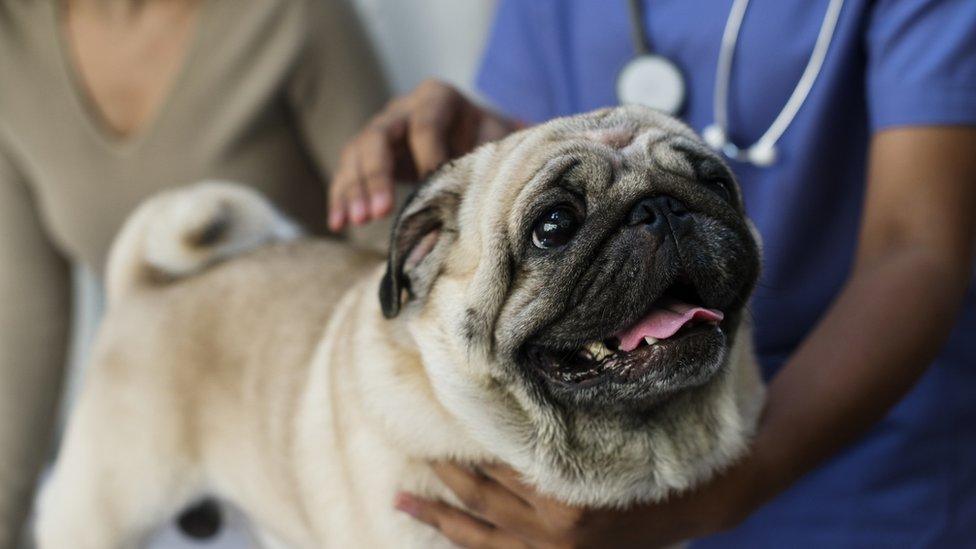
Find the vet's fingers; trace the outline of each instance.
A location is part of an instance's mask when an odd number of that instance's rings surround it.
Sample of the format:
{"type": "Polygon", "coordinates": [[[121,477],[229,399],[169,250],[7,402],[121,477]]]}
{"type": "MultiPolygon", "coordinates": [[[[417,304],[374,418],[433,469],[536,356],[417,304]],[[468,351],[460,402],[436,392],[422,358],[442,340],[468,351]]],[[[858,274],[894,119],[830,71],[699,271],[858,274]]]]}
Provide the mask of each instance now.
{"type": "Polygon", "coordinates": [[[496,114],[489,114],[481,117],[476,138],[476,143],[483,143],[503,138],[513,132],[526,127],[526,124],[516,120],[512,120],[496,114]]]}
{"type": "Polygon", "coordinates": [[[567,533],[575,531],[592,516],[587,509],[565,504],[549,496],[540,493],[523,481],[520,474],[510,467],[500,464],[492,464],[479,467],[480,471],[486,476],[509,489],[513,494],[519,497],[534,508],[536,515],[544,526],[543,530],[558,538],[567,533]]]}
{"type": "Polygon", "coordinates": [[[459,546],[472,549],[524,549],[529,547],[525,542],[482,521],[466,513],[441,502],[423,499],[407,494],[402,493],[397,495],[394,505],[399,510],[408,514],[417,520],[435,528],[448,539],[459,546]]]}
{"type": "Polygon", "coordinates": [[[548,500],[548,498],[540,494],[532,487],[522,481],[520,474],[509,466],[498,464],[481,465],[478,468],[483,475],[493,480],[507,489],[514,495],[518,497],[527,504],[534,506],[537,501],[548,500]]]}
{"type": "Polygon", "coordinates": [[[409,115],[408,141],[418,177],[422,179],[431,173],[450,158],[449,143],[452,126],[462,107],[460,94],[455,90],[444,84],[430,80],[422,83],[417,92],[417,100],[409,115]]]}
{"type": "Polygon", "coordinates": [[[377,129],[373,131],[369,131],[362,136],[359,149],[361,153],[359,170],[362,178],[362,182],[368,202],[366,206],[369,216],[373,219],[381,218],[392,210],[395,166],[395,160],[391,133],[377,129]]]}
{"type": "Polygon", "coordinates": [[[364,180],[357,164],[356,171],[356,177],[349,182],[342,190],[342,200],[345,206],[345,211],[346,219],[353,224],[358,225],[365,223],[368,220],[367,201],[364,180]]]}
{"type": "Polygon", "coordinates": [[[505,487],[511,492],[531,506],[548,522],[561,526],[565,522],[574,522],[584,510],[577,507],[567,505],[539,492],[534,488],[523,481],[519,473],[506,465],[493,464],[479,467],[480,471],[486,476],[505,487]]]}
{"type": "Polygon", "coordinates": [[[369,219],[366,191],[364,187],[360,185],[350,190],[346,196],[347,210],[348,217],[351,223],[355,225],[361,225],[366,223],[369,219]]]}
{"type": "Polygon", "coordinates": [[[535,539],[545,532],[545,526],[532,507],[504,486],[487,477],[451,463],[433,464],[432,469],[438,477],[458,498],[468,511],[495,526],[528,539],[535,539]]]}
{"type": "Polygon", "coordinates": [[[354,188],[359,185],[358,178],[358,159],[356,155],[354,144],[350,143],[342,152],[338,168],[329,184],[328,195],[328,205],[329,209],[328,220],[328,226],[333,232],[337,232],[343,228],[348,220],[346,197],[350,188],[354,188]]]}
{"type": "Polygon", "coordinates": [[[335,189],[334,184],[330,189],[328,221],[328,226],[331,231],[336,232],[340,231],[345,225],[347,220],[346,211],[343,195],[335,189]]]}

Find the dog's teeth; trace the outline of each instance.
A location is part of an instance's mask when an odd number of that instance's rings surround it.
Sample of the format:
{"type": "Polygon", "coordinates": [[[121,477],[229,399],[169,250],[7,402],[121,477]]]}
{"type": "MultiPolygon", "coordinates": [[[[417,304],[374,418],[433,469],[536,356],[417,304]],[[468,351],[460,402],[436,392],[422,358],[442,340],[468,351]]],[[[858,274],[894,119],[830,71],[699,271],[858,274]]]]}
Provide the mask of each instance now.
{"type": "Polygon", "coordinates": [[[598,361],[601,360],[601,355],[600,350],[598,345],[594,343],[589,343],[586,347],[586,351],[593,359],[598,361]]]}
{"type": "Polygon", "coordinates": [[[644,339],[645,343],[649,346],[656,344],[659,340],[650,336],[645,336],[644,339]]]}
{"type": "Polygon", "coordinates": [[[596,361],[600,361],[613,354],[602,342],[595,342],[588,343],[586,349],[588,352],[596,361]]]}

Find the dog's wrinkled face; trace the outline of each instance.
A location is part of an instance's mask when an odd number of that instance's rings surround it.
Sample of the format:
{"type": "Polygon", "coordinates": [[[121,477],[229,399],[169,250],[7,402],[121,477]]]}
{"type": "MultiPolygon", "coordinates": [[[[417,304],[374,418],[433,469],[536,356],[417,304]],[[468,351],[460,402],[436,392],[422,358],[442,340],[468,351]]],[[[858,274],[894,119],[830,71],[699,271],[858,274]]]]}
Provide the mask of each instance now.
{"type": "Polygon", "coordinates": [[[532,179],[512,246],[517,266],[517,292],[532,299],[521,299],[519,309],[508,309],[505,326],[518,326],[524,336],[509,330],[504,341],[521,344],[511,349],[526,372],[539,377],[551,395],[564,404],[608,408],[641,409],[656,405],[679,391],[706,383],[721,369],[744,306],[758,274],[758,250],[743,216],[739,194],[730,174],[712,153],[685,135],[623,128],[587,132],[582,145],[553,157],[532,179]]]}
{"type": "MultiPolygon", "coordinates": [[[[758,275],[758,250],[743,214],[741,199],[731,175],[719,159],[684,128],[668,120],[634,120],[615,110],[600,115],[559,121],[563,126],[539,143],[521,143],[514,148],[537,147],[520,160],[537,166],[524,181],[502,182],[508,188],[514,183],[515,199],[505,217],[514,231],[499,227],[509,252],[506,289],[510,294],[495,323],[494,347],[555,399],[563,404],[620,408],[647,408],[682,390],[707,383],[721,368],[745,303],[758,275]]],[[[436,210],[414,233],[435,234],[446,225],[436,210]]],[[[430,238],[412,249],[415,258],[429,252],[434,243],[430,238]]],[[[463,190],[457,190],[442,207],[457,208],[463,190]]]]}
{"type": "Polygon", "coordinates": [[[499,406],[521,407],[533,428],[563,432],[547,444],[578,454],[604,454],[622,449],[594,429],[633,433],[672,402],[718,398],[704,389],[722,380],[744,307],[759,272],[759,251],[744,214],[738,189],[728,169],[688,128],[663,114],[629,106],[554,121],[483,148],[439,172],[405,209],[395,229],[390,268],[380,293],[387,317],[396,315],[402,303],[416,307],[419,322],[438,326],[419,344],[445,350],[431,362],[454,362],[431,375],[459,380],[478,380],[484,391],[506,392],[499,406]],[[696,390],[702,397],[681,398],[696,390]]]}

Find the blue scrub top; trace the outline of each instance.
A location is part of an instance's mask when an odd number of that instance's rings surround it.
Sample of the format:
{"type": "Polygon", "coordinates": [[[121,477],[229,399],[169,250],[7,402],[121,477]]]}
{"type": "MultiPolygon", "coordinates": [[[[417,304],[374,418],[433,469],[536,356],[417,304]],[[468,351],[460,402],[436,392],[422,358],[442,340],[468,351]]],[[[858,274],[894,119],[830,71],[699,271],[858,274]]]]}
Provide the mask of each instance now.
{"type": "MultiPolygon", "coordinates": [[[[821,74],[795,120],[779,141],[779,161],[769,169],[731,162],[744,191],[746,207],[764,238],[764,273],[753,300],[758,350],[766,377],[772,376],[825,311],[850,272],[864,195],[868,141],[873,132],[902,125],[976,125],[976,0],[847,0],[821,74]]],[[[806,477],[735,530],[697,543],[698,547],[976,547],[976,293],[971,291],[950,342],[913,391],[864,439],[806,477]]],[[[633,55],[626,0],[501,0],[478,78],[479,89],[499,110],[532,122],[616,104],[615,82],[618,72],[633,55]]],[[[731,139],[740,146],[752,144],[768,128],[791,94],[809,58],[829,0],[752,0],[743,23],[733,67],[728,108],[731,139]]],[[[699,132],[713,121],[713,91],[720,40],[733,0],[648,0],[645,24],[653,50],[674,60],[686,76],[689,90],[683,118],[699,132]]]]}

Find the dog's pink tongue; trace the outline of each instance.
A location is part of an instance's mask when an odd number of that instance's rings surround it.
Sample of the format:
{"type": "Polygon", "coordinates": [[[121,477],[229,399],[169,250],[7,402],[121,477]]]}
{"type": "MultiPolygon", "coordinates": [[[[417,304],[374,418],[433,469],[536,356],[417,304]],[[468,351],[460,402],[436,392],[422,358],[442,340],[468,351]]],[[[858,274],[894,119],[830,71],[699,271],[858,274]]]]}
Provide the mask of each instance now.
{"type": "Polygon", "coordinates": [[[725,317],[721,311],[695,306],[675,300],[663,300],[657,303],[651,313],[636,324],[615,336],[620,340],[619,348],[625,352],[629,352],[637,348],[643,339],[648,336],[657,339],[665,339],[673,335],[688,323],[694,320],[700,320],[710,322],[719,322],[725,317]]]}

